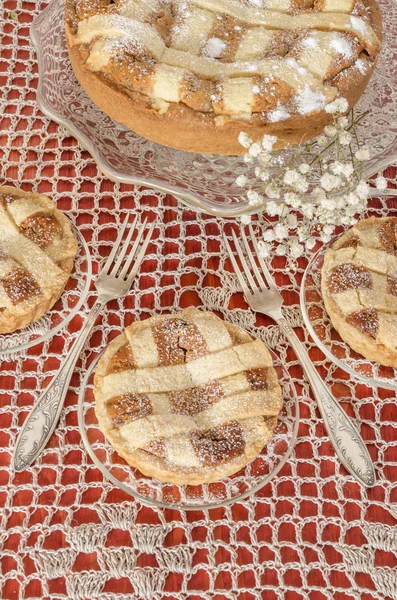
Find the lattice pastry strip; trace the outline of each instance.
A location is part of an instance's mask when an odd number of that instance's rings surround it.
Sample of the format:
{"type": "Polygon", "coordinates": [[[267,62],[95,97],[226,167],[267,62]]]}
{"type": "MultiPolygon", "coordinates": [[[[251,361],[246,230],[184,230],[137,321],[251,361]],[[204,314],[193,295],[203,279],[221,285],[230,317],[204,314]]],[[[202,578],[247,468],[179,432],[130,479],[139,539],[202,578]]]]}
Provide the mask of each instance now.
{"type": "Polygon", "coordinates": [[[323,270],[322,287],[325,305],[333,323],[343,339],[353,348],[368,358],[386,365],[397,366],[397,219],[393,218],[376,219],[371,218],[360,222],[340,238],[326,254],[323,270]]]}
{"type": "Polygon", "coordinates": [[[0,333],[6,333],[25,326],[42,316],[55,302],[63,290],[71,272],[75,255],[77,251],[77,245],[67,219],[46,197],[9,187],[0,187],[0,333]]]}
{"type": "Polygon", "coordinates": [[[133,325],[111,344],[99,364],[95,379],[96,412],[101,426],[109,440],[126,460],[146,473],[165,481],[196,483],[218,479],[237,470],[256,455],[269,439],[282,406],[281,392],[269,353],[260,340],[253,341],[248,334],[233,326],[226,324],[212,314],[189,309],[178,315],[153,318],[133,325]]]}

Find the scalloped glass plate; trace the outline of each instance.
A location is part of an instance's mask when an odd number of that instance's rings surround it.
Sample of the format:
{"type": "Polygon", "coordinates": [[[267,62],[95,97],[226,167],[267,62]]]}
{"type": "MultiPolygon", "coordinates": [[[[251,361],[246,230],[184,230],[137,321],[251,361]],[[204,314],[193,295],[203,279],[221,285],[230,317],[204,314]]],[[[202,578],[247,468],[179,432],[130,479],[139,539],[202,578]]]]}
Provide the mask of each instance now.
{"type": "Polygon", "coordinates": [[[92,269],[90,253],[84,238],[77,228],[72,223],[72,228],[78,244],[78,251],[76,256],[72,273],[61,296],[52,308],[40,319],[32,323],[26,328],[4,335],[0,335],[0,360],[10,358],[15,354],[41,343],[50,338],[66,327],[73,317],[78,313],[88,294],[92,275],[92,269]]]}
{"type": "Polygon", "coordinates": [[[278,357],[272,352],[272,356],[283,392],[284,404],[273,438],[257,457],[244,468],[234,475],[213,483],[196,486],[188,485],[183,486],[164,483],[143,475],[139,470],[130,466],[117,453],[106,439],[99,426],[95,413],[95,401],[93,391],[93,380],[96,365],[103,351],[89,367],[79,395],[78,410],[79,427],[85,447],[94,462],[106,478],[127,493],[146,504],[181,510],[200,510],[229,505],[258,491],[276,475],[287,461],[295,445],[299,422],[299,405],[294,384],[285,368],[281,366],[278,357]]]}
{"type": "Polygon", "coordinates": [[[397,369],[386,367],[365,358],[350,348],[342,339],[333,327],[324,305],[321,289],[321,271],[324,261],[324,256],[326,252],[335,241],[335,239],[321,248],[311,259],[304,273],[300,293],[300,301],[304,322],[311,336],[322,352],[335,364],[357,379],[368,385],[381,387],[397,391],[397,369]]]}
{"type": "MultiPolygon", "coordinates": [[[[172,194],[200,210],[223,217],[232,217],[255,210],[250,207],[244,193],[234,183],[237,176],[243,173],[248,177],[248,184],[259,190],[264,185],[254,179],[253,167],[245,164],[241,157],[224,157],[216,155],[203,155],[179,151],[150,141],[141,137],[109,118],[85,94],[74,75],[69,59],[65,41],[63,17],[64,13],[64,0],[52,0],[51,4],[36,17],[31,28],[31,39],[37,51],[39,66],[39,81],[37,100],[41,109],[46,115],[66,128],[91,154],[104,174],[114,180],[134,184],[140,184],[172,194]]],[[[366,166],[369,176],[383,169],[397,159],[397,35],[397,6],[394,0],[379,0],[384,14],[384,42],[381,56],[375,72],[367,89],[357,106],[358,114],[370,110],[362,123],[368,145],[372,150],[372,157],[366,166]]],[[[285,161],[292,151],[285,154],[285,161]]]]}

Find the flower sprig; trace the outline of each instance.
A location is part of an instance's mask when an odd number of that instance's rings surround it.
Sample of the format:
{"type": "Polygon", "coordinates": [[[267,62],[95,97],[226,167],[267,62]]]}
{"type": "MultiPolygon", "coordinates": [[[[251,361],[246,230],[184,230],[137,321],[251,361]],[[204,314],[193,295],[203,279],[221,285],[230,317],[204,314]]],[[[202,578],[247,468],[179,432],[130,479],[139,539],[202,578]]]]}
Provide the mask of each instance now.
{"type": "MultiPolygon", "coordinates": [[[[356,118],[353,111],[347,117],[348,103],[343,97],[326,106],[326,111],[332,115],[333,121],[316,140],[282,155],[272,152],[278,138],[266,134],[260,142],[253,142],[245,132],[240,133],[239,142],[247,150],[243,157],[246,163],[255,165],[255,176],[261,183],[260,188],[250,186],[246,175],[240,175],[236,180],[236,186],[248,189],[246,193],[250,207],[261,207],[269,225],[264,234],[260,244],[260,251],[265,258],[270,254],[273,242],[278,242],[275,252],[280,255],[288,254],[295,259],[300,257],[306,249],[313,249],[318,236],[323,243],[329,242],[337,225],[350,226],[355,224],[359,216],[365,211],[370,193],[370,187],[366,180],[365,163],[370,157],[369,148],[358,139],[357,127],[367,113],[356,118]],[[277,216],[277,223],[272,219],[277,216]]],[[[374,183],[379,191],[385,191],[388,181],[379,174],[374,183]]],[[[241,221],[246,224],[251,218],[244,214],[241,221]]]]}

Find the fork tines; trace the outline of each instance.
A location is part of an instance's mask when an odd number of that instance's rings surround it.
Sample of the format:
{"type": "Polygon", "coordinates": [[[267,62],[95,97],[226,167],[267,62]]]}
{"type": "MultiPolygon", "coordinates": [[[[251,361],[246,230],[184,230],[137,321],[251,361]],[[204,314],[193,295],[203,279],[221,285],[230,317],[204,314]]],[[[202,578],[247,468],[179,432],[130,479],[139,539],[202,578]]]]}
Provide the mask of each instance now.
{"type": "Polygon", "coordinates": [[[258,242],[252,226],[250,223],[249,229],[254,248],[262,273],[260,272],[254,255],[249,245],[249,241],[242,226],[241,231],[242,244],[238,239],[234,230],[232,230],[232,234],[235,246],[242,268],[240,269],[234,254],[224,232],[223,236],[227,251],[242,289],[245,294],[249,294],[256,293],[267,287],[276,288],[275,282],[261,254],[258,242]],[[263,274],[267,282],[267,286],[263,276],[263,274]],[[243,277],[242,269],[246,278],[243,277]]]}
{"type": "Polygon", "coordinates": [[[146,217],[138,230],[137,236],[129,252],[129,248],[133,234],[136,229],[136,225],[138,217],[136,215],[130,226],[125,240],[123,240],[127,227],[129,219],[129,215],[127,214],[111,252],[102,269],[100,275],[105,274],[122,280],[127,279],[128,283],[134,278],[145,255],[146,250],[152,236],[153,230],[155,226],[155,222],[151,223],[148,229],[139,252],[137,253],[139,245],[143,238],[147,223],[146,217]],[[136,260],[130,273],[129,270],[134,260],[136,260]]]}

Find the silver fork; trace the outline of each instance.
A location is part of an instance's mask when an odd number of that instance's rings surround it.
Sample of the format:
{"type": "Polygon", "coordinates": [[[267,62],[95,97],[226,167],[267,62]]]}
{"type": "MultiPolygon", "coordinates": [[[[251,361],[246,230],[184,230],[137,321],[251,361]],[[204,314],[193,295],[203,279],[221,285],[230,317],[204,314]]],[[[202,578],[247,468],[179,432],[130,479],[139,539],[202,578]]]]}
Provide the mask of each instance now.
{"type": "Polygon", "coordinates": [[[129,290],[145,255],[146,249],[152,236],[155,223],[151,224],[140,248],[138,248],[145,232],[147,220],[143,222],[138,231],[137,236],[128,255],[127,254],[137,220],[133,221],[124,240],[124,235],[126,231],[129,218],[128,214],[124,221],[112,250],[102,269],[99,274],[95,284],[98,296],[69,354],[63,362],[58,372],[42,394],[27,418],[18,437],[13,458],[13,468],[19,472],[27,468],[42,452],[53,432],[59,419],[74,368],[86,340],[98,316],[108,301],[124,296],[129,290]]]}
{"type": "Polygon", "coordinates": [[[249,225],[250,233],[261,269],[261,273],[249,245],[247,237],[242,227],[243,248],[240,244],[234,231],[232,233],[235,245],[245,276],[240,269],[225,234],[223,234],[226,247],[246,300],[253,310],[266,315],[275,320],[291,344],[301,364],[310,383],[328,433],[337,454],[341,462],[350,473],[365,487],[372,487],[375,482],[375,472],[371,458],[358,430],[335,399],[327,386],[321,378],[309,357],[305,348],[293,330],[282,311],[283,299],[260,253],[257,240],[251,224],[249,225]]]}

